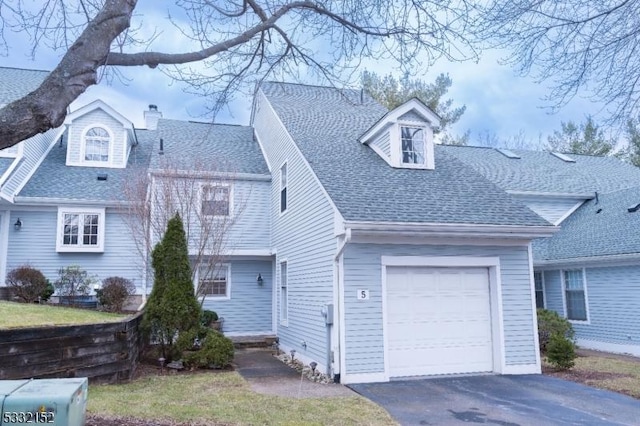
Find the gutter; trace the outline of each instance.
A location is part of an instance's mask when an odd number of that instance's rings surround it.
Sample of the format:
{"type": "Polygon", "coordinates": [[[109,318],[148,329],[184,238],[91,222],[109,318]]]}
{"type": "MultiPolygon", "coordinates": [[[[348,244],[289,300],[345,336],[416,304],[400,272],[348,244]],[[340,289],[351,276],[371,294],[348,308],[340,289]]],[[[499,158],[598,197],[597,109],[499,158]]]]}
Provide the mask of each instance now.
{"type": "Polygon", "coordinates": [[[591,265],[596,264],[622,263],[627,262],[640,262],[640,253],[628,253],[626,254],[607,255],[597,256],[590,256],[570,258],[546,260],[534,260],[534,266],[537,267],[575,265],[583,264],[587,263],[591,265]]]}
{"type": "Polygon", "coordinates": [[[211,178],[227,178],[233,180],[244,180],[267,181],[273,180],[270,174],[246,173],[220,172],[212,172],[192,171],[179,169],[175,170],[169,170],[160,168],[149,168],[149,174],[159,177],[181,177],[188,178],[190,177],[202,179],[211,178]]]}
{"type": "Polygon", "coordinates": [[[560,230],[560,227],[547,225],[541,226],[488,225],[465,224],[422,223],[394,222],[354,222],[345,222],[345,226],[351,229],[353,233],[386,236],[415,236],[448,237],[500,238],[529,239],[545,237],[550,237],[560,230]]]}
{"type": "Polygon", "coordinates": [[[342,241],[338,247],[336,254],[333,261],[337,262],[339,261],[339,257],[341,256],[345,249],[347,244],[350,243],[351,239],[351,229],[347,228],[345,231],[344,237],[342,241]]]}
{"type": "Polygon", "coordinates": [[[15,204],[30,205],[37,205],[39,206],[51,204],[56,205],[83,205],[81,206],[93,205],[109,207],[121,207],[127,205],[128,203],[121,201],[113,200],[115,201],[101,200],[85,200],[62,198],[31,197],[22,196],[14,196],[13,200],[15,204]]]}

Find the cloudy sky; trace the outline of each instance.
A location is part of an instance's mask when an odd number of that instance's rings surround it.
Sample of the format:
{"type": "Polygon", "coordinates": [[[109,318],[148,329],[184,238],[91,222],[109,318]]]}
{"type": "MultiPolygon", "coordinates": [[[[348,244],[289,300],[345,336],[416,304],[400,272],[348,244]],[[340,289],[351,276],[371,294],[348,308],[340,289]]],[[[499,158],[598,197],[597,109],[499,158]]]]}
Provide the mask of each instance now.
{"type": "MultiPolygon", "coordinates": [[[[549,89],[543,84],[535,83],[532,78],[516,76],[510,68],[498,64],[501,52],[486,52],[479,63],[468,62],[454,63],[443,61],[417,75],[428,81],[433,81],[438,73],[448,73],[454,82],[449,95],[459,105],[466,104],[466,112],[453,129],[453,133],[462,133],[469,129],[473,139],[488,132],[505,139],[520,133],[535,142],[560,128],[561,121],[582,121],[588,113],[596,115],[602,107],[582,98],[576,98],[557,113],[550,115],[550,104],[543,100],[549,89]]],[[[124,69],[122,80],[102,79],[100,85],[91,88],[73,105],[73,109],[101,97],[138,125],[143,126],[143,111],[150,104],[156,104],[167,118],[207,121],[210,117],[204,116],[206,100],[185,92],[185,86],[172,81],[159,70],[146,68],[124,69]]],[[[50,70],[55,66],[61,54],[41,47],[33,60],[28,54],[29,39],[22,33],[6,33],[6,37],[10,47],[8,55],[0,58],[0,65],[5,66],[50,70]]],[[[248,124],[251,104],[251,99],[246,96],[240,96],[215,118],[217,122],[248,124]]],[[[164,41],[162,47],[169,50],[177,50],[181,48],[178,35],[163,27],[162,34],[164,41]]],[[[154,21],[160,22],[164,13],[161,9],[145,10],[145,25],[153,25],[154,21]]],[[[369,63],[368,69],[383,74],[388,72],[387,64],[369,63]]]]}

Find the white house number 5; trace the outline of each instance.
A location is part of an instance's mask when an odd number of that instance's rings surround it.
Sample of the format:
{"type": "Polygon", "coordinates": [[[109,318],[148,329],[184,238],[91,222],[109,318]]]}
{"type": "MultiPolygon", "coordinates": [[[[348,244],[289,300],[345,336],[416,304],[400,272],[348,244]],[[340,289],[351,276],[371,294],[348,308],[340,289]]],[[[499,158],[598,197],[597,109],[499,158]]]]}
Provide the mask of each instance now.
{"type": "Polygon", "coordinates": [[[368,300],[369,298],[369,290],[365,289],[358,289],[357,292],[357,299],[360,300],[368,300]]]}

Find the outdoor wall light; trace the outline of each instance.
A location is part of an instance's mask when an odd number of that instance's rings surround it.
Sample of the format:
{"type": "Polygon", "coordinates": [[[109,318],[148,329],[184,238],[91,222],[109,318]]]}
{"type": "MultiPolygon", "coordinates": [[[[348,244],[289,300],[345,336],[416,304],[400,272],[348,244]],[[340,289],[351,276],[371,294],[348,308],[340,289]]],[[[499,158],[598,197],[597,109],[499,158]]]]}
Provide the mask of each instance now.
{"type": "Polygon", "coordinates": [[[264,281],[261,275],[261,273],[259,273],[257,277],[257,284],[261,286],[262,284],[263,286],[264,281]]]}
{"type": "Polygon", "coordinates": [[[17,231],[21,229],[22,225],[22,221],[18,218],[14,225],[14,229],[17,231]]]}

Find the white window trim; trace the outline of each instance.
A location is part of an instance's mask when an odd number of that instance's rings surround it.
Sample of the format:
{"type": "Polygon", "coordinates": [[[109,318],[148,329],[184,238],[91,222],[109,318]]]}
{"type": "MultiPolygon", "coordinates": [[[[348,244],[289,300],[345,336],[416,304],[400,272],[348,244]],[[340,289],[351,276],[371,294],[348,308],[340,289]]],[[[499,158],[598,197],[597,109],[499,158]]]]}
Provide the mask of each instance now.
{"type": "MultiPolygon", "coordinates": [[[[231,263],[223,263],[218,266],[222,267],[226,267],[226,292],[225,296],[204,295],[205,301],[223,301],[231,299],[231,263]]],[[[194,291],[197,291],[199,285],[200,277],[200,267],[197,267],[195,276],[194,287],[194,291]]],[[[200,299],[203,295],[196,294],[196,297],[200,299]]]]}
{"type": "Polygon", "coordinates": [[[434,156],[434,149],[433,130],[427,123],[403,120],[399,120],[389,129],[390,135],[390,142],[391,162],[393,166],[397,168],[420,169],[433,170],[435,165],[434,156]],[[421,128],[424,133],[424,152],[425,164],[420,164],[404,163],[402,160],[402,150],[401,127],[406,127],[421,128]]]}
{"type": "Polygon", "coordinates": [[[588,295],[587,287],[586,268],[568,268],[560,270],[561,279],[562,295],[563,308],[564,312],[564,317],[570,322],[574,324],[583,324],[590,325],[590,315],[588,295]],[[582,277],[584,296],[585,302],[586,320],[574,320],[568,318],[568,312],[566,298],[566,292],[565,271],[574,271],[579,269],[582,273],[582,277]]]}
{"type": "MultiPolygon", "coordinates": [[[[105,208],[83,208],[59,207],[56,234],[56,252],[92,252],[99,253],[104,252],[105,224],[105,208]],[[99,216],[98,231],[98,245],[85,245],[81,244],[73,245],[63,245],[64,221],[64,214],[96,214],[99,216]]],[[[79,233],[78,238],[80,242],[82,237],[82,233],[79,233]]],[[[82,225],[79,224],[79,231],[80,231],[82,225]]]]}
{"type": "Polygon", "coordinates": [[[545,278],[544,271],[534,271],[534,297],[535,295],[535,274],[538,273],[541,275],[542,290],[543,296],[543,309],[547,309],[546,291],[545,278]]]}
{"type": "Polygon", "coordinates": [[[286,158],[279,169],[279,180],[278,203],[278,207],[279,215],[281,216],[285,214],[289,211],[289,204],[290,196],[289,198],[290,193],[289,188],[290,184],[290,171],[289,162],[286,158]],[[283,189],[285,189],[287,190],[286,199],[286,205],[284,210],[281,209],[281,198],[283,189]],[[284,188],[283,188],[282,184],[282,171],[286,166],[286,184],[284,188]]]}
{"type": "Polygon", "coordinates": [[[287,259],[281,259],[278,263],[278,290],[280,307],[279,312],[279,324],[286,327],[288,326],[288,321],[290,316],[289,303],[290,288],[289,275],[289,264],[287,259]],[[283,308],[281,290],[282,292],[282,264],[286,264],[286,286],[287,290],[285,303],[287,315],[285,320],[282,316],[283,308]]]}
{"type": "MultiPolygon", "coordinates": [[[[114,157],[115,135],[109,128],[101,124],[91,124],[83,129],[81,134],[80,159],[79,163],[86,166],[103,167],[114,167],[113,159],[114,157]],[[88,131],[93,128],[100,128],[106,131],[109,135],[109,156],[108,161],[104,162],[100,161],[91,161],[85,160],[86,148],[86,135],[88,131]]],[[[68,145],[66,149],[69,149],[68,145]]]]}
{"type": "Polygon", "coordinates": [[[234,218],[234,185],[230,183],[226,182],[214,182],[202,182],[200,185],[198,197],[199,197],[198,201],[200,212],[203,216],[210,218],[221,218],[219,219],[234,218]],[[204,187],[224,187],[228,188],[229,198],[229,215],[209,215],[202,213],[202,204],[204,200],[204,187]]]}

